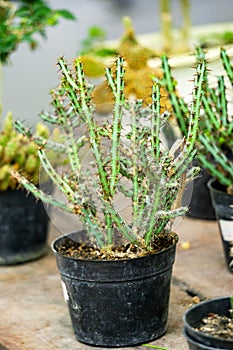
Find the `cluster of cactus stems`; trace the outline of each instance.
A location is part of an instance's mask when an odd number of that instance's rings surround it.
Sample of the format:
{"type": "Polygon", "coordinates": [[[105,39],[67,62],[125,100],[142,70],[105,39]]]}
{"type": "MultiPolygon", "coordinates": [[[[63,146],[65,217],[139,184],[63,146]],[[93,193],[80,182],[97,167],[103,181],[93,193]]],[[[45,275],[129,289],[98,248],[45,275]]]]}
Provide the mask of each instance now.
{"type": "MultiPolygon", "coordinates": [[[[214,88],[209,80],[209,70],[205,69],[202,100],[202,117],[200,123],[200,129],[197,140],[199,145],[198,159],[200,164],[222,185],[225,187],[228,193],[233,194],[233,140],[232,136],[233,128],[233,119],[229,109],[230,102],[228,98],[230,95],[229,87],[226,87],[226,79],[228,79],[233,89],[233,68],[226,51],[223,47],[220,51],[220,58],[224,69],[225,75],[219,75],[217,78],[217,83],[214,88]]],[[[168,91],[174,114],[176,118],[182,134],[186,136],[188,132],[189,114],[188,106],[184,99],[178,96],[176,86],[176,81],[172,76],[170,68],[166,60],[164,63],[164,75],[163,84],[168,91]]],[[[198,47],[196,50],[196,57],[197,67],[199,62],[204,60],[207,67],[207,62],[204,51],[198,47]]]]}
{"type": "MultiPolygon", "coordinates": [[[[0,191],[5,191],[9,189],[15,189],[18,184],[14,177],[11,176],[10,171],[13,170],[18,170],[29,180],[35,184],[39,184],[39,180],[40,160],[37,153],[37,144],[14,130],[12,113],[8,113],[4,121],[3,129],[0,134],[0,191]]],[[[34,134],[34,139],[43,140],[49,139],[50,135],[48,127],[41,123],[36,124],[36,130],[34,134]]]]}
{"type": "MultiPolygon", "coordinates": [[[[92,95],[93,86],[88,82],[84,74],[82,62],[80,58],[75,59],[72,69],[64,58],[57,59],[61,74],[61,81],[59,87],[51,91],[53,113],[41,113],[42,120],[58,126],[64,134],[64,144],[40,142],[38,153],[42,166],[59,190],[65,195],[67,202],[63,202],[42,192],[26,179],[18,171],[12,171],[12,175],[28,190],[38,198],[61,209],[79,216],[89,234],[102,249],[110,249],[116,243],[115,237],[123,237],[128,242],[139,245],[143,249],[148,250],[152,247],[154,237],[171,229],[170,223],[175,217],[184,215],[188,208],[180,206],[182,195],[186,182],[197,174],[197,168],[190,166],[196,153],[195,140],[197,134],[202,87],[204,78],[204,66],[201,61],[198,66],[200,73],[196,77],[193,93],[193,99],[189,116],[189,127],[187,135],[184,139],[176,141],[170,149],[165,146],[161,133],[169,117],[168,113],[160,113],[160,84],[154,84],[151,92],[152,104],[145,108],[141,100],[126,100],[124,92],[124,79],[125,69],[124,60],[120,56],[116,58],[115,67],[106,68],[106,78],[114,97],[114,109],[103,122],[97,121],[92,95]],[[52,147],[54,151],[65,152],[69,160],[69,170],[59,173],[52,165],[45,151],[47,146],[52,147]],[[115,203],[119,195],[123,196],[132,205],[129,223],[123,213],[119,212],[115,203]],[[82,154],[90,152],[92,159],[88,169],[82,154]]],[[[16,129],[37,143],[29,129],[17,120],[15,124],[16,129]]]]}

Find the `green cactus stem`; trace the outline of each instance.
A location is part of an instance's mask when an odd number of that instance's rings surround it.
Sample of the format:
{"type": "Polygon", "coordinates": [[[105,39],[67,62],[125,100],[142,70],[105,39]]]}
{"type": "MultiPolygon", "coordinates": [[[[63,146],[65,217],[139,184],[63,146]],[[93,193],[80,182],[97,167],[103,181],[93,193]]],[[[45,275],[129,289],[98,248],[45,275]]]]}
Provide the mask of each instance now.
{"type": "MultiPolygon", "coordinates": [[[[23,185],[37,197],[49,204],[54,205],[77,215],[97,245],[108,251],[116,244],[116,237],[137,246],[144,252],[153,249],[153,239],[161,233],[169,233],[171,229],[169,224],[175,217],[184,215],[187,209],[181,206],[177,198],[182,195],[187,178],[192,178],[196,173],[196,168],[191,168],[187,177],[186,175],[195,154],[195,139],[197,134],[203,74],[203,69],[200,64],[200,73],[194,83],[193,102],[190,112],[190,122],[187,137],[174,144],[170,149],[165,149],[161,137],[161,133],[170,113],[161,113],[161,100],[160,85],[155,83],[151,91],[152,104],[145,107],[142,100],[127,100],[124,93],[125,68],[123,57],[117,57],[114,68],[106,68],[106,77],[109,87],[113,92],[114,107],[103,122],[97,121],[92,94],[93,88],[86,79],[81,58],[76,58],[71,68],[63,57],[58,59],[61,77],[60,86],[51,92],[53,111],[51,115],[43,112],[41,117],[53,125],[57,125],[64,136],[61,143],[68,158],[69,170],[63,169],[60,174],[50,161],[46,154],[46,149],[52,147],[52,143],[43,139],[41,135],[35,138],[20,122],[15,123],[16,129],[39,145],[38,153],[42,167],[53,182],[65,196],[66,202],[62,203],[47,195],[41,190],[30,184],[19,171],[11,171],[12,175],[23,185]],[[129,203],[131,210],[129,223],[117,207],[116,203],[119,196],[129,203]],[[91,161],[85,161],[83,154],[89,155],[91,161]]],[[[59,142],[54,144],[53,150],[59,152],[59,142]]]]}
{"type": "MultiPolygon", "coordinates": [[[[204,51],[199,46],[196,50],[196,80],[202,75],[203,84],[201,94],[201,108],[203,111],[200,124],[200,130],[197,139],[199,147],[197,158],[200,164],[215,178],[225,187],[228,193],[233,193],[233,141],[232,137],[233,127],[233,122],[232,117],[229,111],[229,103],[228,96],[230,87],[226,88],[226,79],[228,78],[233,88],[233,67],[225,49],[220,49],[220,59],[226,74],[217,77],[217,83],[214,88],[209,82],[209,75],[204,51]],[[201,72],[200,67],[201,62],[204,62],[204,71],[201,72]]],[[[188,127],[190,115],[188,106],[184,99],[178,96],[177,84],[171,73],[171,70],[166,59],[163,59],[164,73],[163,85],[168,91],[174,114],[181,132],[186,138],[188,134],[188,127]]],[[[193,96],[193,100],[198,97],[193,96]]],[[[200,106],[196,109],[199,111],[200,106]]]]}

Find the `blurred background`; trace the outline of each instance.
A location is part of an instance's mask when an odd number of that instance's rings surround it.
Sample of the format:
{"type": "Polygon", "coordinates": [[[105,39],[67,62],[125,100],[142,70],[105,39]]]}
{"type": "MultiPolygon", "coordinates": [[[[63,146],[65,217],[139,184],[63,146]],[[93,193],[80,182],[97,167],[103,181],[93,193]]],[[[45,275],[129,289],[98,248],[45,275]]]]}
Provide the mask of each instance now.
{"type": "MultiPolygon", "coordinates": [[[[64,1],[60,0],[50,0],[49,3],[53,8],[65,8],[73,12],[76,17],[76,21],[68,21],[62,20],[58,26],[47,29],[47,40],[40,40],[39,48],[35,52],[30,51],[26,44],[21,44],[17,51],[12,54],[9,63],[3,67],[2,97],[3,105],[3,117],[9,110],[12,111],[15,119],[27,120],[29,125],[31,125],[38,121],[38,115],[41,110],[48,109],[50,99],[48,94],[49,90],[57,85],[57,71],[56,62],[57,58],[63,55],[70,60],[77,55],[81,47],[83,39],[87,37],[88,27],[95,25],[105,29],[107,34],[107,39],[113,39],[118,38],[123,34],[122,17],[126,15],[130,16],[135,28],[136,34],[155,32],[160,30],[159,7],[159,0],[68,0],[64,1]]],[[[233,22],[233,0],[191,0],[191,20],[193,26],[211,23],[229,22],[233,22]]],[[[173,18],[174,26],[178,28],[181,22],[181,14],[179,0],[172,0],[173,18]]]]}

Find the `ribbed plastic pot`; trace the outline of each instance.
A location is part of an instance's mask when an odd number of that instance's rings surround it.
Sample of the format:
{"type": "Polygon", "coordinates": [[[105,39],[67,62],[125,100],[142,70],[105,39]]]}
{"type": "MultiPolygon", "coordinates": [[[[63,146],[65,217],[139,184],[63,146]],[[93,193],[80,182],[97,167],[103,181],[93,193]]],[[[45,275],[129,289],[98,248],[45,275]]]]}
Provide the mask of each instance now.
{"type": "Polygon", "coordinates": [[[51,245],[56,256],[57,264],[61,277],[65,300],[67,302],[76,339],[87,344],[106,347],[119,347],[142,344],[162,336],[167,331],[167,325],[172,269],[175,258],[176,244],[161,252],[138,258],[123,260],[103,260],[95,261],[75,259],[63,256],[58,250],[70,238],[78,242],[81,233],[73,233],[69,235],[57,238],[51,245]]]}
{"type": "Polygon", "coordinates": [[[217,219],[218,220],[219,230],[221,234],[221,238],[226,262],[229,271],[233,273],[233,195],[228,194],[224,191],[222,186],[212,178],[208,183],[208,185],[217,219]]]}
{"type": "Polygon", "coordinates": [[[24,190],[8,190],[0,193],[0,234],[1,238],[0,251],[0,265],[16,264],[33,260],[38,258],[44,255],[48,249],[47,244],[47,236],[49,220],[47,213],[42,202],[40,201],[36,201],[34,196],[28,193],[24,190]]]}
{"type": "Polygon", "coordinates": [[[231,306],[229,297],[225,297],[221,298],[218,298],[202,302],[194,306],[187,310],[183,317],[183,320],[185,328],[184,332],[189,339],[187,340],[190,344],[190,350],[203,349],[213,349],[220,349],[233,350],[233,340],[226,340],[228,339],[214,337],[198,330],[196,328],[200,326],[202,319],[210,313],[215,313],[224,316],[230,317],[230,312],[231,306]],[[201,345],[206,347],[197,347],[197,343],[201,345]],[[192,344],[195,342],[196,344],[192,344]]]}

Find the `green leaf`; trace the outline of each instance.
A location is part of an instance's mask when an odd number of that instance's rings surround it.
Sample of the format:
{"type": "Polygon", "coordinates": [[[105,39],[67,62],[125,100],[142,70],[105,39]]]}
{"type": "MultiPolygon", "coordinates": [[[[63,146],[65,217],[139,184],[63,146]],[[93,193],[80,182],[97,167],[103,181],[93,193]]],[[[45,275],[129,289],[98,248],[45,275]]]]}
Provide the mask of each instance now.
{"type": "Polygon", "coordinates": [[[59,10],[56,10],[57,14],[58,14],[62,17],[69,20],[76,20],[76,19],[75,15],[70,12],[70,11],[63,9],[59,10]]]}
{"type": "Polygon", "coordinates": [[[152,348],[160,350],[167,350],[169,349],[165,348],[159,346],[147,344],[143,344],[143,346],[152,348]]]}

